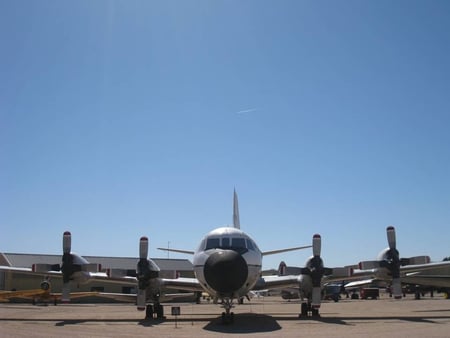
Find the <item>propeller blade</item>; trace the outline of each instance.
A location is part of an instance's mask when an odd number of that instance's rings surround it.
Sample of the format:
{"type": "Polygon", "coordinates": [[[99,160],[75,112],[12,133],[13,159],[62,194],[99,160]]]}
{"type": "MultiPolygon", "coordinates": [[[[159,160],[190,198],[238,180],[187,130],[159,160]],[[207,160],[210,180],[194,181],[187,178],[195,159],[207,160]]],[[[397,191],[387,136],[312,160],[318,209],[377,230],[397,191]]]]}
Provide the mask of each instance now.
{"type": "Polygon", "coordinates": [[[138,289],[137,298],[137,309],[141,311],[145,310],[146,308],[146,290],[144,289],[138,289]]]}
{"type": "Polygon", "coordinates": [[[320,256],[321,252],[321,237],[319,234],[315,234],[313,237],[312,245],[313,247],[313,256],[320,256]]]}
{"type": "Polygon", "coordinates": [[[63,253],[66,254],[70,254],[71,250],[71,234],[69,231],[65,231],[63,235],[63,253]]]}
{"type": "Polygon", "coordinates": [[[395,228],[392,226],[388,226],[386,230],[387,232],[387,236],[388,244],[390,249],[396,249],[396,239],[395,228]]]}
{"type": "Polygon", "coordinates": [[[64,303],[70,302],[70,283],[68,282],[63,284],[62,291],[61,301],[64,303]]]}
{"type": "Polygon", "coordinates": [[[144,236],[140,238],[140,240],[139,255],[140,259],[147,259],[148,255],[148,238],[144,236]]]}
{"type": "Polygon", "coordinates": [[[312,294],[311,306],[316,309],[317,309],[320,307],[321,303],[321,288],[319,287],[313,287],[312,294]]]}
{"type": "Polygon", "coordinates": [[[278,274],[279,276],[283,276],[286,275],[286,271],[287,267],[286,263],[283,261],[281,261],[278,268],[278,274]]]}
{"type": "Polygon", "coordinates": [[[402,291],[400,278],[393,278],[392,283],[392,292],[394,296],[395,299],[401,299],[402,297],[402,291]]]}

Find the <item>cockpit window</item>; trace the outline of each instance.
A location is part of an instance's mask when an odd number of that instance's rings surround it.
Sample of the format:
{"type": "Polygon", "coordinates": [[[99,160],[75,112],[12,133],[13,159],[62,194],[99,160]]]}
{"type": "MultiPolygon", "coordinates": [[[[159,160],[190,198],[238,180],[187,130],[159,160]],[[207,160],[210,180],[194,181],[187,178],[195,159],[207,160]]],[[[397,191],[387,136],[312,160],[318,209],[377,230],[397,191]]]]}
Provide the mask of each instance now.
{"type": "Polygon", "coordinates": [[[254,247],[252,241],[249,239],[247,239],[247,248],[250,250],[254,250],[254,247]]]}
{"type": "Polygon", "coordinates": [[[230,247],[230,238],[222,238],[222,248],[226,248],[230,247]]]}
{"type": "Polygon", "coordinates": [[[199,251],[203,251],[205,247],[205,245],[206,239],[203,239],[200,244],[198,250],[199,251]]]}
{"type": "Polygon", "coordinates": [[[219,248],[224,249],[246,249],[255,250],[255,244],[251,240],[237,237],[233,238],[225,237],[220,238],[206,238],[206,247],[204,242],[202,243],[205,251],[206,250],[219,248]]]}
{"type": "Polygon", "coordinates": [[[245,239],[243,238],[233,238],[232,241],[232,246],[235,248],[246,248],[245,239]]]}
{"type": "Polygon", "coordinates": [[[218,238],[209,238],[207,241],[205,250],[217,248],[221,247],[220,246],[220,239],[218,238]]]}

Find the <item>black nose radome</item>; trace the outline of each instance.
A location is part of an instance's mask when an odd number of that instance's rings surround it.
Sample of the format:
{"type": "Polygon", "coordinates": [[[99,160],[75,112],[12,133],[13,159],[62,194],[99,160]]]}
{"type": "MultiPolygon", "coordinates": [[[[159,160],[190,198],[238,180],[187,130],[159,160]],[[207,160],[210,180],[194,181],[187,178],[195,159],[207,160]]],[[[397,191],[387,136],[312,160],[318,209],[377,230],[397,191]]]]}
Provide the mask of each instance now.
{"type": "Polygon", "coordinates": [[[208,285],[218,292],[224,294],[232,293],[242,287],[247,279],[248,275],[248,268],[245,260],[238,252],[231,250],[225,250],[212,253],[205,263],[204,272],[205,278],[208,285]]]}

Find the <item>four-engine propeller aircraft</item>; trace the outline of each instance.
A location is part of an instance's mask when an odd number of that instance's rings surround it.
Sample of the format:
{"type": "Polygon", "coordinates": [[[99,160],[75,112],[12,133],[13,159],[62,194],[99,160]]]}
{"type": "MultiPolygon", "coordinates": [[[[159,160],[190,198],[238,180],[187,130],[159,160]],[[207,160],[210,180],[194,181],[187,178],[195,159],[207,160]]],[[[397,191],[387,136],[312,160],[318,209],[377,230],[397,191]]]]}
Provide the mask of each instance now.
{"type": "Polygon", "coordinates": [[[421,273],[422,271],[433,270],[446,267],[450,267],[450,262],[442,262],[430,263],[430,256],[418,256],[407,258],[401,258],[397,249],[395,228],[389,225],[386,230],[387,234],[388,247],[382,250],[375,261],[363,261],[358,264],[353,271],[351,279],[358,279],[355,281],[345,284],[345,288],[349,288],[366,285],[381,281],[391,283],[391,292],[396,299],[402,298],[402,292],[401,283],[423,284],[430,286],[435,285],[435,286],[450,287],[450,281],[449,276],[439,275],[433,275],[425,277],[421,273]]]}
{"type": "MultiPolygon", "coordinates": [[[[70,281],[81,283],[97,280],[123,285],[137,285],[138,292],[135,299],[138,310],[146,310],[146,317],[163,318],[164,314],[161,301],[168,289],[202,292],[207,291],[216,302],[220,302],[225,310],[222,314],[223,321],[228,322],[233,320],[232,308],[235,302],[247,297],[251,291],[282,288],[294,286],[299,287],[305,300],[301,308],[301,316],[318,315],[321,302],[321,292],[322,278],[326,275],[328,280],[342,279],[349,275],[348,269],[342,268],[330,269],[324,267],[320,254],[321,250],[321,237],[317,234],[313,236],[312,245],[278,250],[261,252],[254,240],[240,229],[239,210],[236,192],[234,192],[233,215],[233,226],[216,228],[204,237],[196,251],[174,250],[169,251],[193,254],[195,278],[184,278],[168,279],[159,277],[159,267],[148,257],[148,237],[141,237],[139,248],[139,260],[137,264],[136,276],[115,275],[111,273],[99,272],[99,267],[86,261],[83,257],[71,252],[71,234],[67,230],[63,236],[63,254],[61,267],[42,264],[36,265],[32,269],[8,267],[0,267],[1,270],[63,277],[62,301],[70,301],[70,281]],[[299,275],[277,276],[261,276],[262,258],[263,256],[301,249],[310,247],[313,249],[313,256],[309,259],[299,275]]],[[[116,295],[119,300],[121,295],[116,295]]]]}
{"type": "MultiPolygon", "coordinates": [[[[207,291],[216,303],[220,302],[225,311],[221,314],[224,322],[229,322],[233,320],[233,303],[247,297],[251,291],[282,288],[292,286],[300,287],[307,301],[302,306],[301,315],[306,316],[310,312],[314,315],[318,315],[321,300],[320,293],[322,276],[335,274],[337,279],[348,276],[348,270],[340,268],[332,269],[324,268],[320,255],[321,247],[321,238],[319,234],[314,235],[312,244],[313,254],[300,275],[280,276],[261,276],[262,260],[263,256],[307,248],[312,246],[306,246],[261,252],[252,238],[240,229],[240,224],[238,202],[236,192],[234,192],[233,215],[233,227],[220,227],[210,232],[204,237],[196,251],[159,248],[158,249],[193,255],[194,270],[196,278],[191,279],[183,278],[162,281],[165,287],[193,291],[207,291]]],[[[144,236],[141,240],[141,259],[138,265],[138,276],[139,284],[138,307],[143,308],[145,299],[144,294],[152,292],[152,287],[145,289],[146,281],[152,278],[144,278],[147,252],[147,240],[144,236]]]]}

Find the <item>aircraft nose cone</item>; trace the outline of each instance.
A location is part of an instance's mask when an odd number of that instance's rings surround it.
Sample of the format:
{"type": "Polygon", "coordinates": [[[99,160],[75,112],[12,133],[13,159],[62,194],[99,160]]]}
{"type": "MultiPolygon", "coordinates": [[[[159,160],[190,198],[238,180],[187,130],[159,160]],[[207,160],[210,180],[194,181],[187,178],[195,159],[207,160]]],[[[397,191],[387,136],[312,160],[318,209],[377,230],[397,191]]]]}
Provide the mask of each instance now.
{"type": "Polygon", "coordinates": [[[207,284],[218,292],[223,294],[235,292],[242,287],[247,279],[248,275],[248,268],[245,260],[238,252],[231,250],[226,250],[213,253],[207,260],[204,267],[204,273],[207,284]]]}

